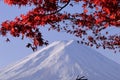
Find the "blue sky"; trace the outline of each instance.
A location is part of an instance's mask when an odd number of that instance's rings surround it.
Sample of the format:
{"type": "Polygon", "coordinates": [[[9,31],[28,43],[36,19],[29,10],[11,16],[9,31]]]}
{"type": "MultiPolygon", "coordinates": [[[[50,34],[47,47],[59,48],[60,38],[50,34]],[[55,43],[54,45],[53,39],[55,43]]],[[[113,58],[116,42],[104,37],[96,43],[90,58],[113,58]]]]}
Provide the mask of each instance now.
{"type": "MultiPolygon", "coordinates": [[[[1,68],[7,65],[15,62],[19,60],[32,53],[34,52],[32,50],[25,47],[25,46],[28,41],[27,39],[23,40],[22,40],[19,38],[14,38],[10,36],[9,36],[11,40],[11,42],[10,43],[6,43],[5,41],[5,37],[4,39],[1,35],[0,38],[0,68],[1,68]]],[[[5,4],[3,4],[3,1],[0,1],[0,11],[1,9],[0,16],[0,24],[3,21],[9,19],[7,20],[11,20],[13,19],[17,16],[18,16],[22,13],[26,13],[27,11],[31,9],[32,8],[28,6],[26,7],[22,7],[20,10],[19,8],[15,6],[11,6],[11,7],[5,4]]],[[[63,33],[59,33],[55,31],[50,31],[48,32],[47,28],[43,28],[40,30],[43,34],[43,37],[51,42],[58,40],[69,40],[73,39],[76,40],[77,38],[72,35],[70,35],[66,33],[62,32],[63,33]]],[[[107,50],[106,51],[101,49],[99,50],[97,51],[99,51],[110,57],[115,60],[119,62],[120,62],[120,54],[115,54],[111,51],[107,50]]],[[[74,11],[76,9],[73,9],[73,13],[74,11]]]]}

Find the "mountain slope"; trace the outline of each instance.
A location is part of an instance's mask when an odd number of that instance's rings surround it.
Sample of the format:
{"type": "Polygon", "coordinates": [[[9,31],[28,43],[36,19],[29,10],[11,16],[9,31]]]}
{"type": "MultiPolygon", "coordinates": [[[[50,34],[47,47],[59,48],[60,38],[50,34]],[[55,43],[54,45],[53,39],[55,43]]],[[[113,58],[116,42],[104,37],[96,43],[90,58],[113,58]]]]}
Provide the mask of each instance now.
{"type": "Polygon", "coordinates": [[[84,76],[90,80],[120,80],[119,73],[120,75],[120,65],[107,58],[104,56],[88,47],[79,44],[78,45],[76,41],[70,40],[72,41],[58,41],[54,42],[48,46],[28,56],[22,60],[15,64],[8,67],[4,69],[0,70],[0,80],[75,80],[78,75],[83,76],[84,76]]]}

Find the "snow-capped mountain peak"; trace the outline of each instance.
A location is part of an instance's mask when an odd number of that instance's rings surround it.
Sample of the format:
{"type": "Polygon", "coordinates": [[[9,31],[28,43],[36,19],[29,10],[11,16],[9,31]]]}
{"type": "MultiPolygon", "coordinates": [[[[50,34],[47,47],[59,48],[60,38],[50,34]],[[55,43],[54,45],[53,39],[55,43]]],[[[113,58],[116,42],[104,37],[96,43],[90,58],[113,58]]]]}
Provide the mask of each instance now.
{"type": "Polygon", "coordinates": [[[79,74],[79,76],[84,76],[89,80],[120,80],[119,73],[120,75],[120,65],[107,58],[96,51],[95,51],[88,47],[77,43],[76,41],[72,40],[70,41],[58,41],[54,42],[46,47],[30,55],[18,62],[11,66],[1,70],[0,73],[0,80],[75,80],[79,74]]]}

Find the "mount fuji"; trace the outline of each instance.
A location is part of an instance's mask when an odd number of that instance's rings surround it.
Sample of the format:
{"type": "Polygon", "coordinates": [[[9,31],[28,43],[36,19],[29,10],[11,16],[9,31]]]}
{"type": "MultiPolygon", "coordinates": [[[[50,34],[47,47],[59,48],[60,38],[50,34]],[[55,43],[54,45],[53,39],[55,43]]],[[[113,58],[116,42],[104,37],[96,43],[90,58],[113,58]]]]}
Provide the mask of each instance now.
{"type": "Polygon", "coordinates": [[[56,41],[47,46],[42,49],[37,51],[21,60],[7,67],[0,70],[0,80],[76,80],[76,79],[79,74],[79,77],[85,76],[86,80],[120,80],[120,65],[110,59],[109,59],[96,51],[84,45],[80,44],[73,40],[69,41],[56,41]]]}

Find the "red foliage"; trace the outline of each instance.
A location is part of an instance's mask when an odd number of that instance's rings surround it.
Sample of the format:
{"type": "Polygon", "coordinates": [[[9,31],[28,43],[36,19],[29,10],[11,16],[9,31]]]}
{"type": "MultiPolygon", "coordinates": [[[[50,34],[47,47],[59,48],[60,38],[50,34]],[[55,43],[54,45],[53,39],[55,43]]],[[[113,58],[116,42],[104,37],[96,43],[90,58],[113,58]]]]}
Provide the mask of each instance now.
{"type": "Polygon", "coordinates": [[[118,47],[120,47],[120,43],[118,39],[120,39],[119,35],[117,36],[113,36],[115,39],[108,37],[107,37],[100,35],[100,32],[106,28],[106,27],[113,26],[119,27],[120,25],[120,0],[71,0],[28,0],[4,0],[4,4],[5,3],[9,5],[18,5],[19,7],[28,5],[32,6],[33,5],[36,7],[30,11],[25,15],[21,14],[21,16],[20,17],[16,17],[13,21],[9,21],[9,20],[3,22],[0,29],[1,35],[6,36],[7,33],[9,33],[14,37],[20,37],[21,34],[23,40],[24,36],[33,40],[33,45],[30,43],[28,43],[27,47],[32,47],[34,50],[37,46],[41,46],[48,43],[42,38],[42,35],[39,29],[40,26],[44,26],[48,24],[50,25],[50,28],[48,29],[53,29],[58,31],[59,32],[64,30],[65,31],[78,37],[82,38],[83,35],[87,35],[89,36],[87,39],[88,39],[88,43],[90,42],[97,45],[97,46],[101,46],[109,48],[112,46],[112,50],[113,49],[117,46],[118,47]],[[82,4],[82,7],[78,8],[78,10],[82,8],[83,8],[83,12],[75,13],[66,12],[62,12],[63,9],[67,6],[72,7],[70,6],[74,7],[75,4],[82,4]],[[91,37],[87,33],[87,31],[92,31],[92,32],[95,36],[96,37],[91,37]],[[68,26],[68,21],[72,23],[72,26],[68,26]],[[65,26],[60,26],[61,24],[62,21],[64,25],[65,23],[65,26]],[[101,40],[101,44],[98,44],[97,41],[101,40]],[[90,11],[93,10],[93,11],[91,14],[90,11]],[[116,37],[118,38],[116,41],[116,37]]]}

